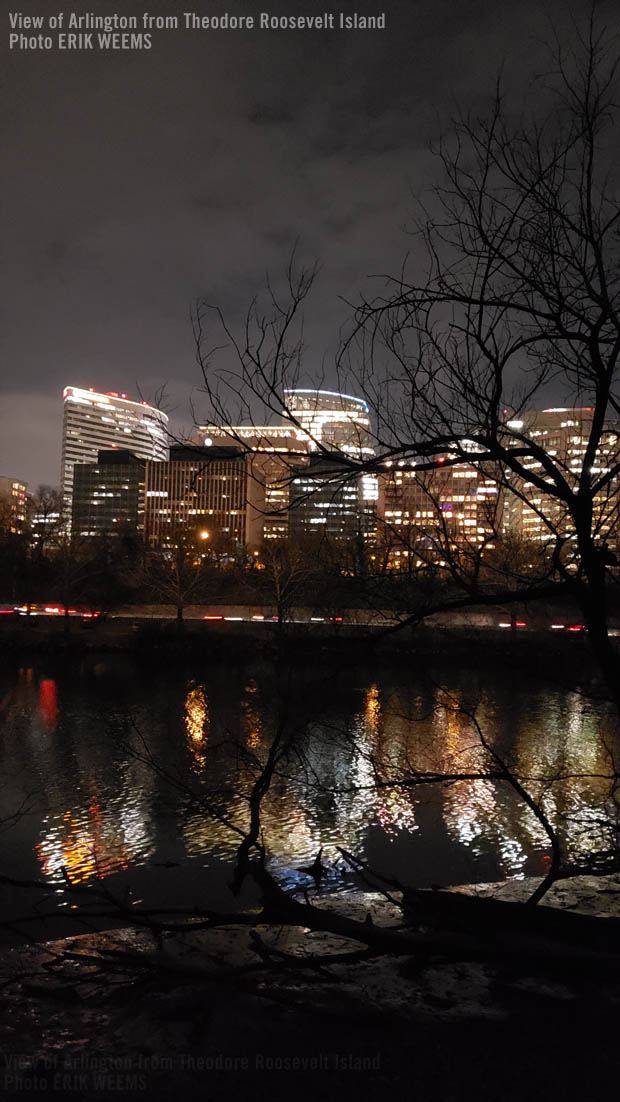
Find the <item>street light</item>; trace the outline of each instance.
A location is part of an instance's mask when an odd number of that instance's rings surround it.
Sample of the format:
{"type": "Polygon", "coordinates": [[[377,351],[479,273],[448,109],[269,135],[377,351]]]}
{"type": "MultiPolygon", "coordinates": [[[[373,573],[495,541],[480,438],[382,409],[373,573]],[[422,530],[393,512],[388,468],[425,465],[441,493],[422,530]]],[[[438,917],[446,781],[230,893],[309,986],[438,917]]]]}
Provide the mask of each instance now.
{"type": "Polygon", "coordinates": [[[199,534],[200,539],[204,541],[208,540],[210,536],[210,532],[206,530],[202,530],[199,534]]]}

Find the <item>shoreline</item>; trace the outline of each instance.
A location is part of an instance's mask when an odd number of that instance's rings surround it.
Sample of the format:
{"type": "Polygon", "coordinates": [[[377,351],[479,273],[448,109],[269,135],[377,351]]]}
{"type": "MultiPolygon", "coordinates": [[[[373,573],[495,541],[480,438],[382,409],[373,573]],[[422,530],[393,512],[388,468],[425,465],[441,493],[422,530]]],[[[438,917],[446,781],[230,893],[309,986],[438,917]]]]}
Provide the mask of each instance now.
{"type": "MultiPolygon", "coordinates": [[[[512,977],[503,965],[406,957],[375,958],[361,964],[329,966],[321,976],[306,970],[265,975],[266,988],[249,990],[235,981],[218,983],[215,975],[229,964],[239,977],[258,960],[250,942],[248,926],[167,936],[157,949],[150,934],[127,928],[15,949],[1,957],[10,1026],[3,1029],[4,1066],[12,1052],[25,1055],[21,1076],[40,1076],[39,1092],[59,1095],[59,1074],[79,1076],[84,1093],[104,1090],[106,1076],[122,1076],[124,1098],[149,1089],[151,1098],[170,1098],[181,1089],[187,1097],[246,1098],[245,1091],[311,1085],[313,1090],[355,1088],[354,1082],[394,1088],[405,1073],[433,1099],[470,1098],[471,1073],[481,1061],[485,1072],[476,1089],[479,1098],[513,1098],[511,1086],[498,1090],[498,1081],[510,1042],[507,1027],[520,1042],[528,1037],[527,1070],[542,1067],[556,1044],[566,1044],[562,1068],[570,1068],[575,1058],[573,1031],[578,1025],[582,1042],[595,1044],[588,1058],[614,1062],[607,1034],[616,1028],[609,1007],[620,1005],[620,981],[604,992],[570,976],[528,976],[527,968],[512,977]],[[100,978],[94,959],[110,960],[118,953],[144,953],[170,973],[170,980],[153,988],[146,972],[130,966],[100,978]],[[449,1050],[454,1076],[436,1061],[449,1050]],[[89,979],[75,998],[78,969],[89,979]],[[439,1091],[437,1076],[447,1078],[446,1094],[439,1091]],[[120,994],[109,994],[113,976],[120,994]],[[467,1054],[469,1073],[458,1062],[467,1054]],[[75,955],[59,962],[66,951],[75,955]]],[[[620,917],[620,874],[602,877],[581,877],[556,883],[543,904],[607,917],[620,917]]],[[[327,954],[342,949],[345,943],[331,935],[256,925],[263,942],[302,958],[311,948],[327,954]]],[[[370,910],[374,921],[392,925],[398,921],[395,909],[374,894],[359,892],[337,910],[361,917],[370,910]]],[[[535,881],[515,880],[448,890],[515,900],[529,894],[535,881]]],[[[529,1097],[544,1097],[537,1081],[530,1084],[529,1097]]],[[[591,1077],[606,1070],[588,1063],[591,1077]]],[[[568,1074],[563,1096],[573,1098],[568,1074]]],[[[122,1081],[109,1080],[110,1097],[122,1081]]],[[[564,1083],[564,1069],[555,1084],[564,1083]]]]}
{"type": "MultiPolygon", "coordinates": [[[[530,632],[513,635],[510,631],[420,626],[382,637],[380,631],[319,631],[320,625],[295,625],[279,638],[276,631],[261,626],[259,635],[253,625],[204,625],[198,620],[179,633],[172,621],[135,624],[110,634],[76,630],[67,639],[59,630],[11,633],[5,623],[0,628],[0,660],[6,665],[41,664],[48,667],[86,659],[120,659],[140,665],[147,662],[153,668],[198,667],[203,663],[246,666],[258,662],[290,667],[336,663],[344,669],[371,663],[387,668],[420,671],[438,661],[461,668],[487,668],[519,670],[525,676],[546,681],[564,691],[578,691],[602,700],[606,697],[598,669],[584,634],[530,632]]],[[[613,641],[620,647],[620,638],[613,641]]]]}

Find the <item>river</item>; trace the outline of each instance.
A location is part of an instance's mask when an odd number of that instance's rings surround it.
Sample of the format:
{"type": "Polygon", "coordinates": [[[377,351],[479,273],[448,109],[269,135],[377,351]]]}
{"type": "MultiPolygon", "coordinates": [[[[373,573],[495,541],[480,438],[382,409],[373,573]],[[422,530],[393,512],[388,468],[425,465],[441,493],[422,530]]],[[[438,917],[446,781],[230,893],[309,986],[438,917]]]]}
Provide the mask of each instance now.
{"type": "MultiPolygon", "coordinates": [[[[168,666],[118,655],[90,655],[82,659],[53,658],[5,670],[0,685],[3,731],[0,747],[1,873],[53,883],[64,868],[71,881],[85,885],[103,877],[113,891],[131,890],[133,899],[154,903],[230,905],[229,885],[239,833],[247,822],[247,797],[276,731],[289,745],[262,806],[262,829],[271,867],[287,886],[314,887],[301,868],[310,864],[321,847],[328,873],[321,890],[345,892],[360,886],[342,859],[338,846],[356,854],[372,867],[413,886],[446,885],[544,874],[550,859],[550,844],[537,820],[506,781],[468,779],[403,787],[402,782],[412,770],[460,774],[498,769],[481,747],[480,732],[542,803],[572,855],[584,855],[609,844],[599,821],[609,808],[609,747],[619,748],[616,722],[606,705],[516,670],[437,662],[429,666],[329,663],[276,671],[269,664],[168,666]]],[[[4,890],[4,917],[24,913],[32,894],[4,890]]]]}

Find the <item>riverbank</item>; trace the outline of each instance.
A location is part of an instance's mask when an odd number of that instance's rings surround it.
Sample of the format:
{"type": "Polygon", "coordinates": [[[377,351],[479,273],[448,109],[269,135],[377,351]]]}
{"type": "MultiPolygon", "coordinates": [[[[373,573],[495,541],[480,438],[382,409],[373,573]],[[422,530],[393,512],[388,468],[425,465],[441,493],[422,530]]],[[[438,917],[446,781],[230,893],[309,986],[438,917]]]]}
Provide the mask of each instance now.
{"type": "MultiPolygon", "coordinates": [[[[2,958],[2,985],[9,1014],[2,1029],[5,1090],[16,1095],[28,1089],[58,1097],[122,1097],[238,1099],[291,1097],[335,1097],[345,1092],[369,1097],[384,1089],[449,1102],[472,1097],[490,1099],[599,1097],[615,1073],[617,1016],[620,1005],[620,977],[574,972],[531,972],[519,966],[398,957],[355,964],[262,973],[259,982],[247,983],[259,963],[247,925],[169,937],[158,948],[148,934],[127,930],[79,937],[16,949],[2,958]]],[[[620,916],[620,875],[559,882],[543,904],[604,917],[620,916]]],[[[256,925],[255,931],[265,943],[300,960],[312,951],[330,954],[346,947],[328,935],[256,925]]],[[[397,924],[399,912],[377,897],[360,893],[343,899],[325,898],[321,904],[360,917],[370,913],[375,923],[397,924]]],[[[527,880],[464,890],[510,899],[524,899],[533,887],[527,880]]]]}
{"type": "Polygon", "coordinates": [[[55,651],[81,653],[125,651],[133,654],[232,652],[269,654],[283,644],[289,653],[325,650],[335,653],[369,649],[378,654],[465,654],[473,648],[483,653],[525,656],[532,653],[571,659],[577,655],[577,666],[588,660],[589,650],[582,625],[562,626],[561,630],[521,626],[512,630],[508,622],[498,626],[469,623],[461,619],[408,625],[398,628],[392,623],[349,623],[310,620],[289,622],[281,626],[273,621],[243,620],[239,617],[202,619],[190,617],[179,624],[171,618],[151,616],[142,618],[122,617],[82,620],[78,617],[66,623],[63,617],[21,617],[0,619],[0,653],[25,655],[55,651]]]}
{"type": "MultiPolygon", "coordinates": [[[[357,667],[371,660],[377,669],[419,671],[438,660],[445,665],[460,669],[508,670],[516,676],[546,680],[550,685],[603,697],[606,693],[584,632],[486,630],[465,625],[432,627],[420,625],[389,633],[378,627],[344,625],[292,624],[279,634],[276,624],[265,624],[188,621],[180,632],[173,621],[144,621],[112,620],[83,629],[76,623],[68,635],[62,631],[62,623],[41,621],[33,625],[0,623],[0,659],[26,667],[43,662],[52,669],[84,659],[92,662],[116,656],[156,670],[198,670],[205,666],[246,666],[258,661],[302,669],[308,665],[329,665],[338,670],[357,667]]],[[[620,636],[613,641],[620,647],[620,636]]]]}

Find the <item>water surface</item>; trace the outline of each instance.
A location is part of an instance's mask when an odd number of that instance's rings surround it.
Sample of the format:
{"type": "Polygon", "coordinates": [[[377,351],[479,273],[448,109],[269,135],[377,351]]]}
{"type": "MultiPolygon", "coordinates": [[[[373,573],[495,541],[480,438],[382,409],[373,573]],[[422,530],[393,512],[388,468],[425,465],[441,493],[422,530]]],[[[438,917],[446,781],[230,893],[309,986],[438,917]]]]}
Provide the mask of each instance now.
{"type": "MultiPolygon", "coordinates": [[[[550,858],[550,845],[538,821],[505,781],[466,779],[446,783],[402,784],[413,771],[454,774],[487,771],[493,766],[481,745],[481,734],[513,769],[557,825],[569,853],[579,857],[609,844],[600,822],[609,804],[609,747],[618,747],[615,721],[603,705],[517,672],[435,665],[431,668],[319,665],[278,672],[265,665],[226,668],[221,664],[169,669],[114,656],[89,657],[82,661],[51,661],[6,672],[2,683],[3,732],[0,747],[0,816],[4,823],[2,869],[8,875],[54,881],[63,868],[74,883],[93,883],[102,876],[115,891],[130,885],[135,898],[219,906],[229,903],[228,888],[240,831],[248,824],[248,797],[277,731],[288,747],[263,804],[262,828],[272,867],[288,885],[312,886],[300,867],[310,864],[320,847],[330,871],[324,890],[347,891],[358,883],[347,872],[338,847],[351,851],[372,866],[413,886],[440,885],[543,874],[550,858]]],[[[6,916],[21,913],[24,904],[12,894],[4,900],[6,916]]]]}

